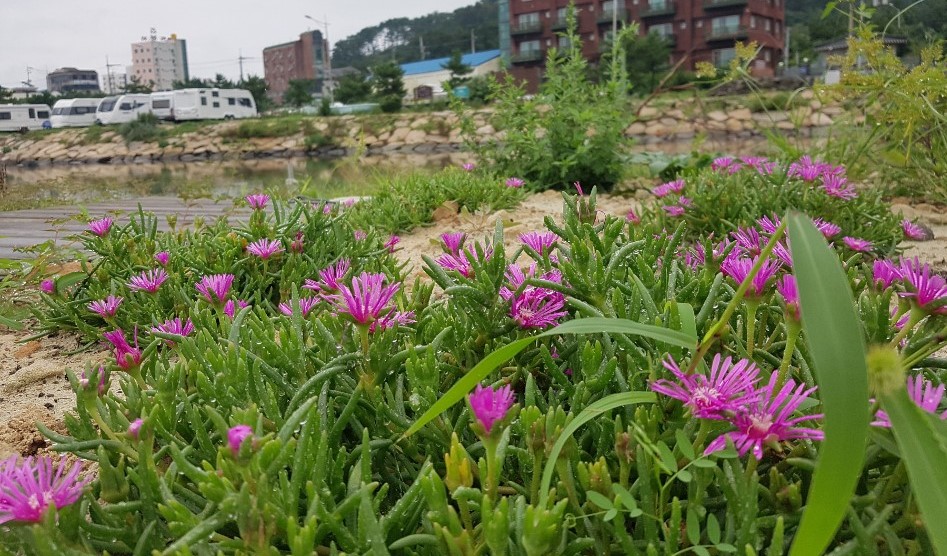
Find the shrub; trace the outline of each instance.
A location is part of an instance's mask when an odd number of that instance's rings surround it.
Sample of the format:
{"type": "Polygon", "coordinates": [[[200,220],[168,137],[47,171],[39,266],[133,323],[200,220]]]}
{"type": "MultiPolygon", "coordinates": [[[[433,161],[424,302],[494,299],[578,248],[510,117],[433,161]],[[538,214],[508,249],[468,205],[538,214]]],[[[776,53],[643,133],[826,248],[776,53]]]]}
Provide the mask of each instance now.
{"type": "Polygon", "coordinates": [[[160,123],[157,117],[153,114],[139,114],[136,120],[122,124],[118,129],[118,133],[125,139],[126,143],[137,142],[155,142],[166,137],[166,132],[160,127],[160,123]]]}
{"type": "Polygon", "coordinates": [[[221,136],[245,139],[258,138],[281,137],[291,136],[299,132],[300,128],[300,120],[294,116],[287,118],[259,119],[252,119],[240,122],[237,126],[221,131],[221,136]]]}

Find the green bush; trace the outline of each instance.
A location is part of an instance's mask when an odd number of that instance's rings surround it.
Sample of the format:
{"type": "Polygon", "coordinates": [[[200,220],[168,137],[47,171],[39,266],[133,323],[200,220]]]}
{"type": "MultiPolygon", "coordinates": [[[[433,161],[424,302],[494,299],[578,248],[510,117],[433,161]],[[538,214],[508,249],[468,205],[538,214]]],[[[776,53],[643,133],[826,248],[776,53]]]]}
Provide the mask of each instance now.
{"type": "Polygon", "coordinates": [[[243,139],[280,137],[286,137],[291,136],[299,132],[300,128],[300,120],[296,117],[288,118],[258,119],[252,119],[240,122],[237,126],[220,132],[220,136],[243,139]]]}
{"type": "Polygon", "coordinates": [[[121,125],[117,132],[125,139],[126,143],[137,142],[156,142],[166,137],[166,132],[161,127],[158,118],[153,114],[140,114],[136,120],[121,125]]]}

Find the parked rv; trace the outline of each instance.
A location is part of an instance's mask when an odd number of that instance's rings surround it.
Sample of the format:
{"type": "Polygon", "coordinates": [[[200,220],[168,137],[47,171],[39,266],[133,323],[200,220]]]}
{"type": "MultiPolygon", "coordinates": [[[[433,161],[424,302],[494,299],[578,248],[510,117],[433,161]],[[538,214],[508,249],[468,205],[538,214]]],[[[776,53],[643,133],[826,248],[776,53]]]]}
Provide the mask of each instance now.
{"type": "Polygon", "coordinates": [[[100,102],[95,113],[95,122],[104,125],[126,123],[136,120],[139,115],[152,113],[152,103],[150,94],[128,94],[124,95],[104,97],[100,102]]]}
{"type": "Polygon", "coordinates": [[[59,100],[54,104],[50,120],[53,128],[72,127],[85,127],[90,126],[95,123],[96,111],[99,104],[102,98],[75,98],[73,99],[63,99],[59,100]]]}
{"type": "Polygon", "coordinates": [[[151,97],[152,112],[161,119],[175,121],[198,120],[231,119],[249,118],[257,115],[255,103],[250,92],[242,89],[203,89],[193,88],[153,93],[151,97]]]}
{"type": "Polygon", "coordinates": [[[5,105],[0,105],[0,132],[9,131],[20,131],[24,132],[30,130],[47,129],[51,127],[50,116],[51,110],[47,105],[39,104],[7,104],[5,105]]]}

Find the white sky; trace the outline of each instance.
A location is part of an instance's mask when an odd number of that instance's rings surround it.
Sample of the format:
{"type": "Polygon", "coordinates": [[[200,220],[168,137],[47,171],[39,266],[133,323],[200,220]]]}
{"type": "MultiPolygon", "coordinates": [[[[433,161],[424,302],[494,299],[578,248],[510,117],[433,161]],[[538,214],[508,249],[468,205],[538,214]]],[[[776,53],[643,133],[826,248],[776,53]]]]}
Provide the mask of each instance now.
{"type": "Polygon", "coordinates": [[[187,41],[189,69],[191,77],[212,77],[219,72],[232,79],[239,78],[238,54],[251,58],[244,61],[244,73],[263,76],[262,49],[268,46],[294,40],[307,29],[324,28],[303,17],[307,15],[329,23],[328,33],[331,44],[364,28],[394,17],[414,17],[435,11],[448,12],[465,5],[472,5],[476,0],[230,0],[226,1],[172,0],[127,1],[79,0],[0,0],[0,87],[15,87],[27,80],[27,66],[34,68],[30,77],[35,86],[44,90],[46,72],[62,67],[98,70],[101,79],[106,72],[106,55],[110,64],[121,64],[112,71],[123,73],[131,61],[130,44],[149,34],[153,26],[159,37],[174,33],[187,41]]]}

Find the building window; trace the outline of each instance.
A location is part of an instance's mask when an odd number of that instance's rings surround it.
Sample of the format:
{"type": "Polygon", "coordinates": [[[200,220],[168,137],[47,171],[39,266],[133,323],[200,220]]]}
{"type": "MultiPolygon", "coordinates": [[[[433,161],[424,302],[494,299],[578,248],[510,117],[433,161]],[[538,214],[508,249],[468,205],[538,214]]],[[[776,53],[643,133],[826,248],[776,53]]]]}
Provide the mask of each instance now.
{"type": "Polygon", "coordinates": [[[756,27],[756,16],[751,16],[750,23],[750,28],[755,29],[756,27]]]}
{"type": "Polygon", "coordinates": [[[571,42],[568,36],[559,36],[558,39],[558,49],[569,49],[571,46],[571,42]]]}
{"type": "Polygon", "coordinates": [[[617,11],[621,12],[625,9],[625,5],[623,0],[607,0],[602,3],[602,14],[610,14],[614,12],[612,11],[617,11]]]}
{"type": "Polygon", "coordinates": [[[772,54],[771,50],[767,49],[764,49],[763,56],[764,54],[764,59],[767,63],[772,61],[772,54]]]}
{"type": "Polygon", "coordinates": [[[765,31],[770,32],[772,29],[772,21],[768,18],[767,17],[764,21],[764,27],[765,31]]]}
{"type": "Polygon", "coordinates": [[[673,23],[664,23],[662,24],[653,25],[648,28],[649,34],[653,34],[657,35],[661,37],[667,37],[674,34],[673,23]]]}
{"type": "Polygon", "coordinates": [[[723,67],[728,65],[736,56],[735,48],[726,48],[722,49],[714,50],[712,54],[714,66],[723,67]]]}
{"type": "Polygon", "coordinates": [[[682,31],[683,30],[687,29],[687,22],[685,21],[681,21],[679,27],[682,31]]]}
{"type": "Polygon", "coordinates": [[[731,15],[729,16],[713,18],[712,23],[712,33],[715,35],[719,35],[736,33],[739,29],[740,23],[740,15],[731,15]]]}
{"type": "Polygon", "coordinates": [[[517,18],[517,22],[519,26],[524,26],[537,25],[540,21],[538,12],[530,12],[532,13],[520,14],[517,18]]]}
{"type": "Polygon", "coordinates": [[[519,53],[523,54],[539,52],[540,50],[540,40],[531,40],[519,43],[519,53]]]}

